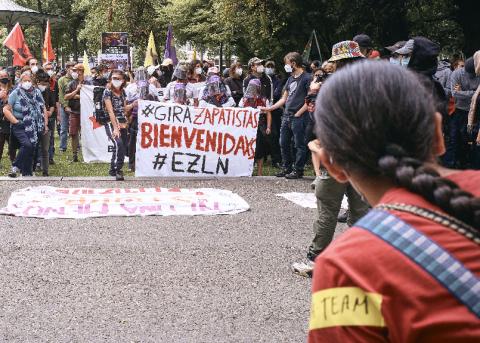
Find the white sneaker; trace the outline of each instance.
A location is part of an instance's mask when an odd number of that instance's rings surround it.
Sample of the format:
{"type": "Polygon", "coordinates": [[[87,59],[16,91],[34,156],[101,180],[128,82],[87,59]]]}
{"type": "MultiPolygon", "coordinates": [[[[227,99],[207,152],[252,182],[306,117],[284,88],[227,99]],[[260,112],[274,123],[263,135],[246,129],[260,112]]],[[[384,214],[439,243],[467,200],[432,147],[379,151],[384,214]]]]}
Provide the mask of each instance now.
{"type": "Polygon", "coordinates": [[[19,173],[20,172],[18,168],[14,166],[13,165],[11,171],[8,175],[9,177],[16,178],[19,173]]]}
{"type": "Polygon", "coordinates": [[[307,259],[305,262],[297,262],[292,264],[292,266],[293,272],[301,276],[308,277],[312,277],[313,271],[315,264],[313,261],[307,259]]]}

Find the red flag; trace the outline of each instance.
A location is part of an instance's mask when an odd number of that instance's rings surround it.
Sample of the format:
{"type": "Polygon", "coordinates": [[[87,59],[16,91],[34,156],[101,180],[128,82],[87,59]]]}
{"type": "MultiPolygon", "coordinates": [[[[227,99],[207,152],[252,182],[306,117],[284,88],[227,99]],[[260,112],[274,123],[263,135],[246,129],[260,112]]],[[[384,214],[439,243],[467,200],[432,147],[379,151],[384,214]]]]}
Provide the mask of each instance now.
{"type": "Polygon", "coordinates": [[[52,46],[50,24],[48,20],[47,23],[45,37],[42,52],[43,63],[54,61],[56,57],[52,46]]]}
{"type": "Polygon", "coordinates": [[[2,44],[13,52],[13,66],[24,66],[29,58],[33,57],[25,41],[23,33],[19,23],[17,23],[2,44]]]}

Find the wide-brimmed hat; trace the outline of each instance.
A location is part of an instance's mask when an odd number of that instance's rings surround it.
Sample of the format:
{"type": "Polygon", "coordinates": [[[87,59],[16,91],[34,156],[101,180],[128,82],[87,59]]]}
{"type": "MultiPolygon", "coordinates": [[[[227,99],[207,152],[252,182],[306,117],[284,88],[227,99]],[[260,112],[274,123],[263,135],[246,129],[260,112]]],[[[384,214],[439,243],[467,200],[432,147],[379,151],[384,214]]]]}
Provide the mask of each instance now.
{"type": "Polygon", "coordinates": [[[350,41],[346,40],[348,41],[343,41],[335,44],[332,48],[332,57],[327,61],[332,62],[345,59],[356,58],[362,58],[366,57],[360,52],[359,44],[354,41],[350,41]]]}
{"type": "Polygon", "coordinates": [[[174,71],[173,76],[180,80],[183,80],[187,79],[187,72],[186,67],[182,65],[178,65],[176,69],[174,71]]]}
{"type": "Polygon", "coordinates": [[[165,58],[161,64],[161,66],[164,66],[173,65],[173,60],[169,58],[166,58],[166,60],[165,58]]]}

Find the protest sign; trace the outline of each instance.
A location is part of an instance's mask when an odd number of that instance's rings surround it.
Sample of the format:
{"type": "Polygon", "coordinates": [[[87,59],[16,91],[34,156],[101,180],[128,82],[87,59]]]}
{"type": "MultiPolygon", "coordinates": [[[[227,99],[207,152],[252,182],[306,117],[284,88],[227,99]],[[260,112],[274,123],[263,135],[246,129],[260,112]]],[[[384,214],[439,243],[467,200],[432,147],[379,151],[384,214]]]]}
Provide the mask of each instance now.
{"type": "MultiPolygon", "coordinates": [[[[316,197],[314,193],[289,192],[290,193],[282,193],[276,195],[286,199],[302,207],[307,208],[316,209],[317,207],[316,201],[317,201],[316,197]]],[[[342,201],[341,208],[344,209],[348,209],[348,200],[346,196],[344,196],[342,201]]]]}
{"type": "Polygon", "coordinates": [[[95,115],[93,93],[94,86],[83,85],[80,93],[81,111],[81,140],[83,160],[88,163],[95,162],[110,162],[112,153],[113,145],[107,137],[104,126],[96,122],[95,115]]]}
{"type": "Polygon", "coordinates": [[[199,108],[174,104],[148,101],[139,101],[138,128],[136,156],[136,176],[247,176],[252,176],[254,158],[256,146],[256,138],[259,115],[259,110],[251,108],[199,108]]]}
{"type": "Polygon", "coordinates": [[[128,33],[124,32],[104,32],[102,34],[101,43],[102,53],[100,57],[102,64],[107,65],[111,69],[117,69],[126,70],[128,67],[129,56],[128,37],[128,33]]]}
{"type": "Polygon", "coordinates": [[[160,216],[183,215],[204,215],[235,214],[249,210],[249,204],[238,195],[227,190],[205,188],[199,189],[163,188],[109,188],[105,189],[87,188],[60,188],[49,186],[37,186],[18,190],[12,193],[5,208],[0,209],[0,214],[48,219],[63,218],[77,218],[120,216],[146,216],[155,215],[160,216]]]}

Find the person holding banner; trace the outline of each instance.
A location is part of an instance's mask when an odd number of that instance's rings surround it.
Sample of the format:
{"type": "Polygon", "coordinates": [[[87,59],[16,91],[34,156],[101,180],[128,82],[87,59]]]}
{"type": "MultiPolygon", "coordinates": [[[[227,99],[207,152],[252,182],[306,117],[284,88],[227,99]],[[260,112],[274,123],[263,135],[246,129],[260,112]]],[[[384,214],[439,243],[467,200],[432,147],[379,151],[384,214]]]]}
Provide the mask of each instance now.
{"type": "Polygon", "coordinates": [[[105,126],[106,134],[113,144],[112,155],[109,173],[110,176],[115,176],[117,181],[123,181],[124,178],[122,170],[126,153],[127,143],[127,129],[128,125],[126,116],[126,112],[130,112],[134,107],[138,106],[138,100],[127,105],[126,100],[126,94],[124,89],[126,85],[125,73],[120,70],[116,69],[111,72],[109,86],[105,89],[103,97],[105,108],[109,115],[110,123],[105,126]]]}
{"type": "Polygon", "coordinates": [[[182,65],[178,65],[173,74],[175,81],[170,82],[167,86],[165,92],[164,97],[164,101],[167,102],[174,103],[182,105],[193,105],[194,90],[194,86],[192,84],[188,83],[186,66],[182,65]]]}
{"type": "Polygon", "coordinates": [[[204,88],[200,91],[201,98],[199,102],[199,107],[235,107],[235,101],[231,96],[229,90],[218,75],[214,74],[208,77],[208,79],[204,88]]]}
{"type": "MultiPolygon", "coordinates": [[[[267,143],[267,136],[271,134],[272,117],[271,112],[261,112],[260,114],[257,132],[256,141],[255,160],[257,163],[257,175],[262,177],[263,171],[263,164],[264,160],[267,156],[267,151],[266,147],[267,143]]],[[[254,108],[261,107],[266,107],[270,106],[270,102],[266,97],[262,96],[261,83],[260,79],[251,79],[246,89],[244,97],[239,101],[239,107],[250,107],[254,108]]]]}

